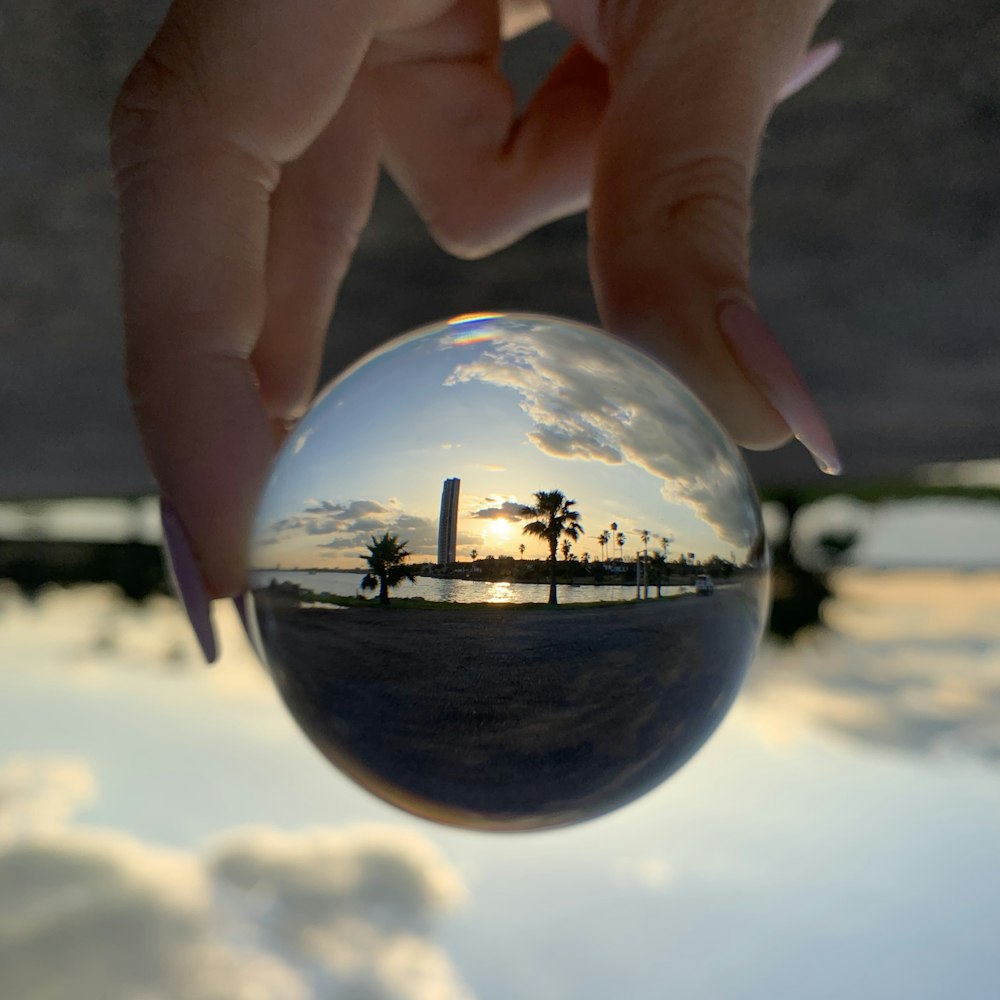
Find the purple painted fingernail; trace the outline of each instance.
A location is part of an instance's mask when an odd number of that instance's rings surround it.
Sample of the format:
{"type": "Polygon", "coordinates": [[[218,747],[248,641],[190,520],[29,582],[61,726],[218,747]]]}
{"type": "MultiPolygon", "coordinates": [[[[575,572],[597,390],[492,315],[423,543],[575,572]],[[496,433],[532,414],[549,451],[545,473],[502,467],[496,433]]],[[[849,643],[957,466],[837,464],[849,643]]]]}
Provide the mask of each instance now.
{"type": "Polygon", "coordinates": [[[249,591],[244,591],[232,599],[235,607],[251,646],[261,659],[263,659],[261,652],[262,646],[256,624],[253,596],[249,591]]]}
{"type": "Polygon", "coordinates": [[[165,499],[161,498],[161,516],[164,544],[168,566],[175,593],[183,605],[207,663],[213,664],[217,657],[217,644],[210,616],[209,601],[184,528],[173,506],[165,499]]]}
{"type": "Polygon", "coordinates": [[[842,44],[837,40],[830,40],[813,48],[805,55],[777,95],[776,102],[781,102],[793,95],[813,81],[838,59],[842,52],[842,44]]]}
{"type": "Polygon", "coordinates": [[[818,467],[825,473],[837,476],[842,470],[842,465],[828,427],[815,401],[789,358],[757,312],[742,299],[729,299],[720,306],[717,319],[719,329],[735,359],[754,385],[758,387],[785,421],[794,435],[811,453],[818,467]]]}

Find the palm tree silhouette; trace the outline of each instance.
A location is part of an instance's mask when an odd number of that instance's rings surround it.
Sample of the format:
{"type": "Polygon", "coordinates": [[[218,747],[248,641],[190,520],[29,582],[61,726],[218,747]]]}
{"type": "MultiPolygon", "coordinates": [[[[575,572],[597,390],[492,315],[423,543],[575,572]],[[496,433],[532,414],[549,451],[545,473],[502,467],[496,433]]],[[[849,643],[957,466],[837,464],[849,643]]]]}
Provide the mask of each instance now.
{"type": "Polygon", "coordinates": [[[384,605],[389,605],[389,590],[405,579],[412,581],[416,580],[416,572],[411,568],[402,564],[411,555],[406,550],[407,541],[400,542],[398,537],[387,532],[379,539],[371,535],[371,542],[367,544],[368,555],[361,555],[368,563],[368,571],[361,583],[362,590],[379,590],[378,597],[379,602],[384,605]]]}
{"type": "Polygon", "coordinates": [[[575,542],[584,531],[579,520],[580,514],[572,508],[576,500],[568,500],[560,490],[553,491],[540,491],[535,493],[535,505],[525,509],[525,516],[534,517],[534,520],[524,525],[522,533],[536,536],[547,541],[550,553],[550,583],[548,601],[550,605],[557,605],[556,581],[557,565],[556,559],[560,540],[564,535],[575,542]]]}
{"type": "Polygon", "coordinates": [[[471,561],[474,563],[478,555],[478,550],[474,548],[470,552],[471,561]]]}
{"type": "Polygon", "coordinates": [[[661,588],[664,582],[669,579],[669,569],[665,556],[661,553],[656,552],[650,557],[649,564],[652,574],[654,583],[656,587],[656,597],[661,599],[661,588]]]}
{"type": "Polygon", "coordinates": [[[525,546],[522,542],[519,546],[519,549],[520,557],[523,561],[523,557],[525,549],[525,546]]]}
{"type": "Polygon", "coordinates": [[[604,530],[598,537],[598,542],[601,548],[601,560],[604,561],[605,557],[605,548],[611,540],[611,536],[608,530],[604,530]]]}
{"type": "Polygon", "coordinates": [[[621,561],[624,561],[624,546],[626,539],[626,535],[622,532],[618,532],[616,539],[618,545],[621,552],[621,561]]]}
{"type": "MultiPolygon", "coordinates": [[[[613,547],[618,531],[618,522],[611,522],[609,538],[609,542],[613,547]]],[[[612,551],[611,559],[614,560],[615,558],[614,552],[612,551]]]]}

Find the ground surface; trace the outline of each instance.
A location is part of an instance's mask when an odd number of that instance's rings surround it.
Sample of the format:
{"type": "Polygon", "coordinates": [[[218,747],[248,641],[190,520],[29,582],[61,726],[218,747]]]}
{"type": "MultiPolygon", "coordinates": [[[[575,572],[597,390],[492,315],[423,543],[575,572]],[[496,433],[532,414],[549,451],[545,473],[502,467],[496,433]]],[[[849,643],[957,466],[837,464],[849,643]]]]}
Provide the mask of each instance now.
{"type": "Polygon", "coordinates": [[[708,598],[684,597],[601,608],[472,606],[425,610],[364,608],[328,610],[269,604],[266,590],[257,592],[258,619],[278,687],[307,733],[331,759],[376,793],[414,811],[472,825],[503,826],[551,825],[602,812],[641,794],[684,762],[716,726],[738,690],[758,628],[758,606],[738,586],[730,586],[708,598]]]}

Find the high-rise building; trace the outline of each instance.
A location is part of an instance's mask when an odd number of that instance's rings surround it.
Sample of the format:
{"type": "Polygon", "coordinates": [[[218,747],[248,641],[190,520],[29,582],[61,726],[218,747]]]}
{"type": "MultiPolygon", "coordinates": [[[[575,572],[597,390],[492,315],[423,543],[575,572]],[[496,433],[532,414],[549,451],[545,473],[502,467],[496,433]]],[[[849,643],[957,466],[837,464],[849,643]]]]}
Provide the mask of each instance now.
{"type": "Polygon", "coordinates": [[[442,492],[439,521],[437,560],[438,564],[444,566],[450,565],[456,561],[457,524],[460,487],[460,478],[449,478],[444,481],[442,492]]]}

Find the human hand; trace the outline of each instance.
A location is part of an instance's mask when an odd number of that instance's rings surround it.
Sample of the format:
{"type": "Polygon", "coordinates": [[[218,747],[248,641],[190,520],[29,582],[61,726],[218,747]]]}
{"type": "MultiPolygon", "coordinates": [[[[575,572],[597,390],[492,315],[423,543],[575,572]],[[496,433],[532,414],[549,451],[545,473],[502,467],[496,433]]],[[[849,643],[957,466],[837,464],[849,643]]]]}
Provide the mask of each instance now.
{"type": "Polygon", "coordinates": [[[750,305],[747,247],[750,186],[763,129],[776,102],[835,59],[835,46],[805,52],[829,0],[551,0],[550,9],[578,39],[521,116],[497,67],[502,15],[536,19],[535,5],[479,0],[283,0],[175,0],[161,29],[123,87],[112,119],[112,157],[120,198],[129,388],[144,445],[164,498],[165,532],[181,594],[209,661],[216,655],[207,599],[241,593],[246,583],[245,549],[255,505],[274,451],[311,400],[335,295],[371,207],[380,157],[444,248],[471,258],[501,248],[542,223],[591,206],[591,272],[605,326],[657,355],[686,380],[742,444],[773,448],[794,433],[829,470],[838,464],[826,426],[793,368],[750,305]]]}

